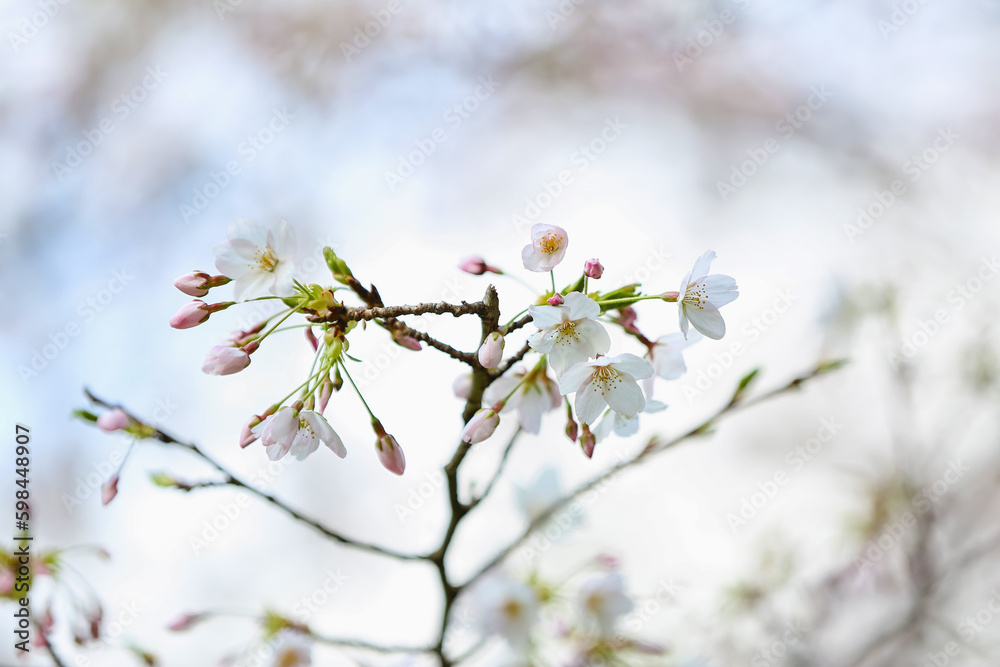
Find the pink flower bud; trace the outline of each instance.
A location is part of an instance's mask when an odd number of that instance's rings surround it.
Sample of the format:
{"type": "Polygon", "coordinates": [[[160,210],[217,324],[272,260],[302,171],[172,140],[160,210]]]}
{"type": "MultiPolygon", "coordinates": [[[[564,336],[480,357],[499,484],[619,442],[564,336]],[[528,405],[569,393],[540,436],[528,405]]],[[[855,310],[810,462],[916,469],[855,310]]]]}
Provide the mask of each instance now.
{"type": "Polygon", "coordinates": [[[619,316],[615,319],[625,330],[639,333],[638,329],[635,325],[637,318],[637,314],[634,308],[630,306],[627,306],[619,309],[619,316]]]}
{"type": "Polygon", "coordinates": [[[567,436],[571,441],[576,442],[578,435],[578,426],[577,422],[570,417],[567,422],[565,430],[567,436]]]}
{"type": "Polygon", "coordinates": [[[176,288],[185,294],[195,297],[202,297],[208,294],[211,283],[211,276],[205,272],[195,271],[186,274],[175,279],[174,284],[176,288]]]}
{"type": "Polygon", "coordinates": [[[669,291],[671,292],[666,292],[661,295],[661,297],[664,301],[671,302],[677,302],[680,296],[679,292],[675,291],[669,291]]]}
{"type": "Polygon", "coordinates": [[[120,409],[116,408],[105,413],[98,418],[97,423],[98,427],[107,432],[111,432],[125,428],[131,421],[127,414],[120,409]]]}
{"type": "Polygon", "coordinates": [[[203,301],[197,299],[184,305],[170,320],[170,326],[176,329],[187,329],[198,325],[208,320],[211,313],[208,305],[203,301]]]}
{"type": "Polygon", "coordinates": [[[466,399],[471,391],[472,388],[473,378],[472,374],[467,373],[459,376],[455,380],[452,387],[454,393],[457,398],[466,399]]]}
{"type": "Polygon", "coordinates": [[[115,498],[118,492],[117,486],[119,479],[118,474],[114,474],[101,488],[101,495],[102,505],[106,506],[115,498]]]}
{"type": "Polygon", "coordinates": [[[596,437],[589,429],[589,425],[585,424],[583,426],[583,432],[580,436],[579,441],[584,454],[588,459],[592,458],[596,443],[596,437]]]}
{"type": "Polygon", "coordinates": [[[499,423],[499,418],[496,409],[479,409],[466,425],[462,433],[462,440],[467,443],[472,444],[478,443],[487,439],[493,434],[499,423]]]}
{"type": "Polygon", "coordinates": [[[332,395],[334,389],[334,385],[328,373],[321,386],[318,402],[318,411],[321,415],[325,410],[332,395]]]}
{"type": "Polygon", "coordinates": [[[547,303],[552,306],[558,306],[564,304],[564,297],[560,294],[557,293],[552,296],[548,298],[547,303]]]}
{"type": "Polygon", "coordinates": [[[13,571],[5,569],[0,574],[0,595],[8,595],[13,588],[15,583],[15,576],[13,571]]]}
{"type": "Polygon", "coordinates": [[[497,332],[490,333],[478,352],[478,358],[482,366],[489,369],[494,368],[500,363],[503,357],[503,351],[505,343],[503,336],[497,332]]]}
{"type": "Polygon", "coordinates": [[[482,257],[475,256],[466,258],[461,261],[458,266],[461,270],[474,275],[482,275],[487,272],[502,273],[499,269],[489,266],[482,257]]]}
{"type": "Polygon", "coordinates": [[[168,630],[176,632],[187,630],[202,619],[202,615],[198,614],[184,614],[176,619],[167,626],[168,630]]]}
{"type": "Polygon", "coordinates": [[[226,375],[235,373],[244,369],[249,365],[251,360],[246,350],[226,345],[218,345],[211,348],[201,369],[204,373],[212,375],[226,375]]]}
{"type": "Polygon", "coordinates": [[[586,260],[584,267],[584,274],[588,277],[594,279],[599,279],[603,276],[604,268],[597,258],[586,260]]]}
{"type": "Polygon", "coordinates": [[[395,343],[407,349],[415,351],[420,351],[422,348],[420,341],[413,337],[397,331],[392,333],[392,337],[395,343]]]}
{"type": "Polygon", "coordinates": [[[248,420],[242,428],[240,436],[240,440],[239,444],[241,448],[245,448],[254,442],[258,439],[258,435],[253,433],[252,429],[263,421],[261,417],[255,415],[248,420]]]}
{"type": "Polygon", "coordinates": [[[314,352],[318,350],[318,341],[310,326],[305,329],[305,335],[311,346],[314,352]]]}
{"type": "Polygon", "coordinates": [[[394,437],[391,435],[385,434],[380,436],[376,442],[377,455],[381,464],[389,471],[397,475],[403,475],[405,468],[405,460],[404,453],[394,437]]]}

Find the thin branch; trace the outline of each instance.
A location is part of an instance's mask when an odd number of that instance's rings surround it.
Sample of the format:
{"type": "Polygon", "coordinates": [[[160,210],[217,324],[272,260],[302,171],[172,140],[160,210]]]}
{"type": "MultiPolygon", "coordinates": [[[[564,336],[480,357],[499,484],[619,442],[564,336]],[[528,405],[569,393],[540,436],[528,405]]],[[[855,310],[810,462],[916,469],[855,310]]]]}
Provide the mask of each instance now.
{"type": "Polygon", "coordinates": [[[515,364],[523,359],[526,354],[531,351],[530,344],[526,342],[520,350],[513,356],[508,359],[491,373],[495,377],[501,376],[515,364]]]}
{"type": "Polygon", "coordinates": [[[668,450],[690,438],[707,434],[716,420],[729,413],[764,401],[797,388],[804,382],[829,370],[829,365],[820,365],[807,374],[794,379],[785,385],[752,399],[731,401],[713,415],[697,426],[669,441],[662,442],[655,438],[638,454],[632,458],[619,463],[581,485],[553,504],[531,522],[522,534],[500,552],[463,584],[456,587],[460,591],[468,587],[502,562],[557,512],[576,498],[611,477],[633,466],[654,455],[668,450]]]}
{"type": "MultiPolygon", "coordinates": [[[[274,496],[250,485],[233,475],[227,468],[195,444],[183,442],[158,429],[153,429],[152,437],[163,443],[181,447],[199,456],[224,476],[224,484],[239,487],[282,510],[297,520],[308,525],[328,538],[350,547],[401,560],[427,560],[425,556],[398,552],[387,548],[349,538],[338,533],[299,512],[274,496]]],[[[109,409],[120,409],[136,422],[143,423],[120,405],[112,404],[94,395],[89,389],[85,389],[85,393],[90,400],[96,404],[109,409]]],[[[209,486],[207,483],[199,486],[209,486]]]]}
{"type": "Polygon", "coordinates": [[[360,640],[347,639],[328,637],[309,630],[306,635],[317,642],[331,646],[345,648],[351,648],[362,649],[380,653],[395,654],[422,654],[434,652],[434,647],[428,646],[421,647],[399,646],[391,646],[376,644],[360,640]]]}
{"type": "Polygon", "coordinates": [[[459,304],[450,304],[445,302],[433,303],[424,303],[412,306],[408,305],[385,307],[361,307],[347,309],[343,316],[343,320],[354,321],[393,318],[406,315],[441,314],[450,314],[456,317],[472,314],[482,316],[487,312],[487,305],[482,301],[470,303],[464,301],[459,304]]]}
{"type": "Polygon", "coordinates": [[[503,335],[506,335],[521,328],[527,324],[533,321],[532,315],[529,314],[524,316],[507,327],[503,335]]]}
{"type": "Polygon", "coordinates": [[[396,320],[395,327],[404,334],[424,342],[433,347],[447,354],[453,358],[469,365],[475,365],[477,356],[473,353],[463,352],[452,347],[440,341],[421,331],[416,330],[406,325],[400,321],[396,320]]]}

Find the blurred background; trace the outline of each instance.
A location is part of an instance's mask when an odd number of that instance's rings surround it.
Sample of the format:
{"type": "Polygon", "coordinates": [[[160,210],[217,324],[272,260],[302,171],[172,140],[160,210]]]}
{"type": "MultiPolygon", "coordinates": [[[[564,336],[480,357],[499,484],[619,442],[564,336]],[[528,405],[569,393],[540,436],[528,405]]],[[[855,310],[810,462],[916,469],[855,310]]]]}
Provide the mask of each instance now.
{"type": "MultiPolygon", "coordinates": [[[[489,280],[458,272],[457,260],[473,253],[546,289],[547,277],[519,271],[531,223],[560,224],[571,236],[560,282],[595,255],[606,268],[601,288],[638,280],[651,292],[671,290],[708,247],[719,253],[713,271],[736,277],[742,296],[723,310],[729,334],[688,350],[688,375],[655,388],[667,411],[644,419],[639,436],[610,439],[587,461],[553,414],[539,436],[521,440],[495,493],[459,531],[450,566],[461,581],[524,528],[517,495],[551,465],[565,490],[642,447],[653,433],[680,434],[724,404],[741,376],[760,366],[759,390],[782,384],[822,359],[848,358],[850,365],[795,392],[721,422],[716,431],[615,479],[586,508],[586,517],[534,559],[511,559],[510,573],[569,581],[600,552],[618,556],[636,607],[622,628],[668,652],[624,663],[682,665],[996,665],[1000,650],[997,346],[1000,86],[1000,4],[992,0],[650,2],[320,2],[9,0],[0,9],[0,270],[5,288],[0,392],[8,419],[33,429],[33,529],[39,550],[98,544],[111,560],[80,550],[65,555],[73,570],[57,588],[40,581],[35,596],[93,588],[104,607],[104,640],[77,647],[57,605],[57,642],[72,665],[138,665],[129,645],[154,653],[163,665],[251,664],[260,629],[246,617],[219,618],[179,635],[164,627],[183,612],[216,609],[253,614],[266,607],[291,615],[333,579],[307,621],[327,634],[403,644],[432,642],[441,603],[431,568],[404,567],[330,544],[254,500],[212,536],[210,526],[237,498],[229,489],[185,494],[152,486],[152,471],[203,480],[213,472],[182,452],[144,443],[129,457],[115,502],[101,507],[99,486],[129,445],[69,418],[88,387],[184,440],[196,441],[236,471],[342,532],[402,550],[426,550],[440,542],[446,497],[435,474],[455,449],[462,403],[450,393],[460,365],[432,351],[404,351],[377,328],[352,340],[365,396],[407,453],[407,474],[399,479],[380,468],[362,406],[347,391],[334,397],[329,415],[350,451],[343,461],[325,452],[270,468],[262,449],[237,447],[240,425],[300,382],[311,353],[298,334],[263,349],[245,373],[220,379],[199,372],[205,350],[256,319],[252,307],[231,309],[192,331],[173,331],[166,322],[186,300],[171,281],[191,269],[214,270],[211,249],[235,218],[288,219],[298,232],[300,277],[328,281],[320,250],[329,244],[391,304],[481,298],[489,280]]],[[[476,448],[463,469],[463,484],[486,481],[507,439],[501,433],[476,448]]],[[[478,324],[425,317],[411,321],[464,349],[475,348],[478,324]]],[[[654,338],[677,330],[675,306],[647,301],[639,306],[639,328],[654,338]]],[[[316,647],[316,665],[401,664],[388,658],[316,647]]],[[[494,276],[508,318],[527,304],[529,289],[494,276]]],[[[504,645],[492,641],[469,665],[514,664],[504,645]]],[[[568,664],[570,651],[554,644],[538,664],[568,664]]],[[[475,639],[475,619],[461,622],[456,647],[475,639]]],[[[557,635],[557,620],[544,617],[542,635],[557,635]]],[[[21,665],[52,664],[35,651],[21,665]]],[[[622,336],[614,349],[642,353],[622,336]]],[[[13,435],[4,439],[5,460],[13,460],[13,435]]],[[[0,658],[11,663],[15,650],[5,641],[0,658]]]]}

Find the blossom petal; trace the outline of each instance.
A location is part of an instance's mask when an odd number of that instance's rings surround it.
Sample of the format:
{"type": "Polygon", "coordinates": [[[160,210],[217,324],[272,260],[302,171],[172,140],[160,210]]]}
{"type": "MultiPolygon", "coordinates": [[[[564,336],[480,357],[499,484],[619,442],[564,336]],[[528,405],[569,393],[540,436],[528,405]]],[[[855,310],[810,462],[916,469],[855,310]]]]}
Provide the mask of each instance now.
{"type": "Polygon", "coordinates": [[[648,361],[630,353],[624,353],[612,358],[610,365],[619,371],[627,373],[636,379],[641,379],[649,377],[653,374],[653,367],[648,361]]]}
{"type": "Polygon", "coordinates": [[[534,387],[527,390],[520,403],[518,411],[518,417],[519,423],[524,431],[533,434],[538,434],[540,431],[542,416],[546,411],[548,400],[549,399],[534,387]]]}
{"type": "Polygon", "coordinates": [[[551,269],[544,266],[546,257],[536,252],[534,244],[529,244],[522,249],[522,259],[524,268],[530,271],[537,272],[545,272],[551,269]]]}
{"type": "Polygon", "coordinates": [[[635,380],[626,375],[619,375],[619,381],[611,383],[605,392],[604,398],[609,406],[615,411],[630,417],[642,411],[645,406],[645,400],[641,390],[635,380]]]}
{"type": "Polygon", "coordinates": [[[739,295],[737,283],[732,277],[724,275],[709,275],[698,280],[705,290],[707,300],[717,307],[720,307],[729,303],[736,299],[739,295]]]}
{"type": "Polygon", "coordinates": [[[706,303],[699,307],[686,307],[685,310],[687,317],[695,328],[707,337],[717,341],[725,336],[726,328],[725,323],[718,309],[710,303],[706,303]]]}
{"type": "Polygon", "coordinates": [[[213,252],[216,258],[215,263],[217,270],[223,275],[231,279],[236,280],[243,276],[253,268],[253,263],[242,257],[237,254],[228,242],[224,242],[213,246],[213,252]]]}
{"type": "Polygon", "coordinates": [[[296,240],[293,228],[289,224],[286,219],[280,219],[270,234],[273,239],[271,246],[277,256],[284,259],[293,259],[296,249],[296,240]]]}
{"type": "Polygon", "coordinates": [[[564,306],[529,306],[528,310],[532,318],[533,324],[540,329],[550,329],[558,326],[569,318],[569,309],[564,306]]]}
{"type": "Polygon", "coordinates": [[[227,230],[227,238],[231,241],[238,239],[245,239],[253,243],[262,247],[266,245],[267,237],[267,229],[259,223],[250,219],[237,219],[228,225],[227,230]]]}
{"type": "Polygon", "coordinates": [[[600,314],[601,310],[600,306],[595,300],[580,292],[572,292],[564,296],[564,301],[569,310],[569,319],[574,320],[579,320],[584,318],[591,319],[596,319],[600,314]]]}
{"type": "Polygon", "coordinates": [[[585,361],[576,364],[571,367],[560,376],[559,383],[559,390],[561,394],[565,395],[573,392],[582,389],[584,383],[589,381],[594,372],[594,363],[585,361]]]}
{"type": "Polygon", "coordinates": [[[272,295],[279,296],[292,296],[295,294],[293,273],[294,269],[293,262],[283,259],[279,261],[272,274],[272,283],[269,290],[272,295]]]}
{"type": "Polygon", "coordinates": [[[268,295],[270,285],[273,281],[274,277],[271,272],[252,270],[242,276],[234,282],[234,301],[244,301],[248,299],[268,295]]]}
{"type": "Polygon", "coordinates": [[[690,275],[696,279],[709,275],[708,274],[711,264],[716,257],[716,253],[712,250],[708,250],[696,261],[690,275]]]}
{"type": "Polygon", "coordinates": [[[554,331],[541,330],[529,336],[528,342],[529,346],[534,350],[541,353],[546,354],[552,351],[556,336],[554,331]]]}
{"type": "Polygon", "coordinates": [[[637,433],[639,429],[639,419],[637,415],[627,416],[619,412],[613,412],[613,427],[615,434],[621,437],[628,437],[637,433]]]}
{"type": "Polygon", "coordinates": [[[575,405],[577,414],[577,419],[584,424],[591,424],[598,418],[607,405],[606,396],[609,392],[605,392],[600,382],[590,382],[579,388],[576,395],[575,405]]]}
{"type": "Polygon", "coordinates": [[[611,340],[609,335],[604,327],[600,322],[590,319],[582,319],[577,322],[575,328],[578,335],[582,342],[586,342],[586,350],[589,356],[595,356],[599,354],[605,354],[610,350],[611,344],[611,340]]]}

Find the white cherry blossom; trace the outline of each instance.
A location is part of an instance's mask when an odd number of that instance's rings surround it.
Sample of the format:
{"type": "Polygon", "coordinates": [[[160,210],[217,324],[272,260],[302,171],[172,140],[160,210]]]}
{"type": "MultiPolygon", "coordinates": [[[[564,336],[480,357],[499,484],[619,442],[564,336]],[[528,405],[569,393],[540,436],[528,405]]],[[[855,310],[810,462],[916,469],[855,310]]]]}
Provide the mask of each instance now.
{"type": "Polygon", "coordinates": [[[538,619],[539,603],[537,593],[528,585],[503,577],[495,577],[484,582],[476,591],[475,602],[478,611],[477,616],[484,632],[503,636],[515,649],[523,649],[528,643],[531,632],[538,619]]]}
{"type": "Polygon", "coordinates": [[[532,242],[522,249],[522,261],[526,269],[535,272],[547,272],[551,270],[561,262],[568,246],[568,235],[562,227],[540,224],[534,224],[531,229],[532,242]]]}
{"type": "Polygon", "coordinates": [[[277,296],[290,296],[294,294],[292,274],[293,268],[292,260],[295,250],[295,239],[293,231],[285,220],[280,220],[272,231],[250,220],[237,220],[229,225],[227,232],[228,240],[215,246],[212,250],[216,256],[216,266],[220,273],[234,281],[234,296],[237,302],[269,294],[277,296]]]}
{"type": "Polygon", "coordinates": [[[614,636],[617,619],[630,611],[633,607],[633,601],[624,593],[624,582],[620,573],[606,573],[592,576],[581,585],[578,596],[580,613],[585,622],[594,628],[600,638],[610,638],[614,636]]]}
{"type": "Polygon", "coordinates": [[[711,265],[716,256],[715,251],[709,250],[696,261],[692,270],[682,280],[678,298],[680,328],[686,339],[688,334],[688,322],[708,338],[719,340],[725,335],[726,327],[718,308],[735,300],[739,295],[737,283],[733,278],[725,275],[707,275],[711,265]]]}
{"type": "Polygon", "coordinates": [[[346,457],[346,449],[341,439],[324,417],[315,411],[307,410],[297,412],[292,409],[284,409],[270,416],[261,423],[251,429],[251,433],[261,439],[270,460],[278,460],[290,452],[297,460],[303,460],[318,448],[320,443],[326,444],[339,458],[346,457]]]}
{"type": "Polygon", "coordinates": [[[504,406],[503,411],[517,408],[519,424],[526,433],[539,434],[542,418],[544,414],[559,407],[562,401],[558,386],[547,374],[543,366],[528,372],[524,367],[516,366],[496,380],[484,391],[483,398],[485,405],[495,405],[510,395],[504,406]],[[518,386],[523,378],[524,382],[518,386]]]}
{"type": "Polygon", "coordinates": [[[558,377],[572,365],[609,351],[611,343],[608,333],[597,320],[601,313],[600,304],[581,292],[572,292],[564,296],[564,305],[552,306],[530,306],[529,309],[533,322],[540,330],[531,335],[528,342],[532,349],[547,355],[549,362],[558,377]]]}
{"type": "Polygon", "coordinates": [[[578,420],[584,424],[592,424],[607,406],[626,417],[631,417],[644,410],[645,404],[644,396],[636,380],[651,377],[653,370],[650,363],[633,354],[627,353],[612,357],[601,357],[596,360],[577,363],[560,377],[560,391],[564,394],[576,392],[575,406],[578,420]]]}

